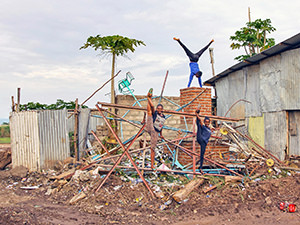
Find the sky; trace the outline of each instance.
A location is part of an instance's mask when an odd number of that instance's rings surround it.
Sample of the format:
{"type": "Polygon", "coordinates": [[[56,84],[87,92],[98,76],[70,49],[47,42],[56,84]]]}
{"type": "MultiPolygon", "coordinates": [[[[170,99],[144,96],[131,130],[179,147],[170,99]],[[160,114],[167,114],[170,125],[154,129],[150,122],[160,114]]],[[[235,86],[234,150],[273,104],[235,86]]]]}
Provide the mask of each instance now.
{"type": "MultiPolygon", "coordinates": [[[[246,24],[248,20],[248,7],[250,7],[252,21],[259,18],[264,19],[270,18],[273,25],[277,30],[267,37],[274,37],[277,44],[299,33],[300,16],[299,14],[300,2],[288,0],[284,1],[280,0],[267,1],[259,0],[216,0],[212,1],[194,0],[82,0],[21,0],[1,0],[0,17],[0,118],[8,118],[11,110],[11,97],[17,98],[17,88],[21,88],[21,105],[30,102],[37,102],[45,104],[54,104],[58,98],[68,102],[77,99],[80,104],[111,77],[111,57],[100,56],[100,52],[90,48],[79,50],[89,37],[99,35],[104,36],[119,35],[143,41],[147,45],[137,47],[135,53],[128,53],[126,57],[118,57],[116,71],[122,70],[116,79],[116,83],[125,77],[128,70],[135,78],[130,86],[136,95],[145,95],[150,87],[154,87],[154,95],[160,94],[166,72],[170,71],[163,96],[179,96],[181,89],[187,87],[189,72],[189,61],[185,54],[173,37],[178,37],[191,51],[196,52],[206,45],[212,39],[216,40],[210,47],[214,49],[214,68],[217,75],[238,62],[234,58],[239,55],[244,54],[243,50],[231,50],[229,37],[246,24]]],[[[199,59],[200,69],[203,73],[203,81],[212,77],[212,69],[208,50],[199,59]]],[[[108,84],[85,104],[93,108],[97,101],[110,102],[110,85],[108,84]]],[[[198,86],[198,81],[194,79],[191,86],[198,86]]],[[[116,85],[116,94],[120,93],[116,85]]]]}

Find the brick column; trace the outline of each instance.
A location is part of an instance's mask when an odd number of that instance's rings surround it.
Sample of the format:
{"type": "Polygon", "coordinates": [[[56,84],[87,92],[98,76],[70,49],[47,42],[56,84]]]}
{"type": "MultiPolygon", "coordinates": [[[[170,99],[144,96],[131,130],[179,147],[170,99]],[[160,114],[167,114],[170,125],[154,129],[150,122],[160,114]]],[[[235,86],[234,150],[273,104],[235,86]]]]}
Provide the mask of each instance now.
{"type": "MultiPolygon", "coordinates": [[[[201,105],[201,110],[200,114],[203,115],[210,115],[212,114],[211,110],[212,106],[211,95],[211,89],[207,88],[193,87],[188,88],[180,89],[180,105],[182,106],[188,103],[193,100],[196,96],[203,92],[197,99],[185,108],[184,109],[185,113],[186,112],[194,113],[200,103],[201,105]]],[[[191,125],[192,123],[192,118],[186,118],[188,124],[191,125]]],[[[183,125],[184,121],[183,118],[182,118],[181,122],[183,125]]]]}
{"type": "MultiPolygon", "coordinates": [[[[182,106],[188,103],[192,100],[198,95],[203,92],[194,102],[187,106],[184,110],[186,112],[194,113],[200,103],[201,107],[200,115],[212,115],[212,106],[211,93],[211,89],[208,88],[192,87],[188,88],[180,89],[180,102],[181,106],[182,106]]],[[[218,144],[214,146],[214,142],[211,138],[208,144],[205,155],[209,155],[209,158],[218,158],[220,152],[228,151],[228,146],[218,144]]],[[[192,162],[192,158],[180,150],[178,153],[178,159],[180,163],[184,165],[192,162]]],[[[192,138],[182,141],[182,146],[192,150],[192,138]]],[[[192,130],[192,126],[193,118],[185,118],[188,125],[189,130],[192,130]]],[[[200,153],[200,146],[196,141],[196,149],[197,153],[200,153]]],[[[181,124],[184,124],[184,120],[181,116],[181,124]]],[[[199,166],[197,164],[196,168],[199,166]]]]}

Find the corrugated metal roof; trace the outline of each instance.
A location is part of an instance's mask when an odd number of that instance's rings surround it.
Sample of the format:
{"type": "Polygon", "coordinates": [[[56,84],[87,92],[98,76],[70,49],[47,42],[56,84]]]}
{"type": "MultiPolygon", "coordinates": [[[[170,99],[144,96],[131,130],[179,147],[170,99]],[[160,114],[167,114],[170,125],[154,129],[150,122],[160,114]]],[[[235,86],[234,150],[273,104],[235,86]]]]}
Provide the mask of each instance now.
{"type": "Polygon", "coordinates": [[[295,49],[300,47],[300,33],[298,33],[298,34],[262,52],[258,54],[253,56],[242,62],[238,63],[227,69],[221,73],[204,82],[204,85],[214,86],[214,84],[217,80],[230,74],[231,73],[241,69],[248,66],[259,63],[260,61],[272,56],[276,55],[288,50],[295,49]]]}

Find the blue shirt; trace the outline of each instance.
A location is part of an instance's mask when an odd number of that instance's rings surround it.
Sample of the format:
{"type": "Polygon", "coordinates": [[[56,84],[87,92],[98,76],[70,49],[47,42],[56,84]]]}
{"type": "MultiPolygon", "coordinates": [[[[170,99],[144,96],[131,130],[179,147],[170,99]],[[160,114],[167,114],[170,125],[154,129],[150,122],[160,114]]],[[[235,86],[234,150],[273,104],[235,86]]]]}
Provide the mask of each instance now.
{"type": "Polygon", "coordinates": [[[191,62],[189,63],[191,74],[195,75],[196,73],[200,71],[199,66],[197,62],[191,62]]]}
{"type": "Polygon", "coordinates": [[[197,117],[197,128],[198,126],[197,135],[197,140],[200,144],[200,142],[205,142],[207,144],[211,135],[211,131],[210,128],[205,126],[206,125],[201,126],[199,119],[197,117]]]}

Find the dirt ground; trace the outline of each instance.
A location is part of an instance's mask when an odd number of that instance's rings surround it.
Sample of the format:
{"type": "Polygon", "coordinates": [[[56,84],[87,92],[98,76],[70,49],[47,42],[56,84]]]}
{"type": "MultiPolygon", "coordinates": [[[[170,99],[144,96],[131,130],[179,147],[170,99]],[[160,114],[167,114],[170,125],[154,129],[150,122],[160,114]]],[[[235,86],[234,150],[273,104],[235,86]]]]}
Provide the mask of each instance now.
{"type": "MultiPolygon", "coordinates": [[[[31,173],[25,176],[23,170],[17,171],[12,170],[0,171],[1,182],[0,187],[0,218],[1,224],[120,224],[175,224],[179,225],[202,224],[290,224],[300,224],[300,214],[298,208],[295,213],[290,213],[279,210],[278,205],[281,201],[286,201],[300,206],[300,174],[296,173],[281,178],[230,184],[224,185],[205,194],[202,189],[208,186],[207,182],[198,188],[189,195],[188,199],[180,204],[174,201],[162,210],[162,206],[167,199],[151,198],[150,193],[142,183],[134,184],[120,180],[120,175],[112,175],[105,184],[98,192],[94,191],[102,177],[80,180],[71,179],[63,185],[49,179],[50,173],[31,173]],[[69,204],[70,199],[80,191],[86,193],[86,197],[73,205],[69,204]],[[38,188],[31,190],[21,188],[23,187],[34,187],[38,188]]],[[[171,193],[181,187],[169,187],[164,189],[164,193],[171,193]]]]}
{"type": "Polygon", "coordinates": [[[63,165],[58,165],[58,170],[49,170],[41,172],[30,172],[24,167],[11,168],[11,164],[4,170],[0,170],[0,224],[64,224],[68,225],[85,224],[165,224],[188,225],[197,224],[202,225],[219,224],[224,225],[230,224],[234,225],[243,224],[272,224],[293,225],[300,224],[300,212],[298,207],[294,213],[284,212],[279,209],[279,202],[288,202],[300,207],[300,172],[286,171],[279,174],[266,172],[269,168],[263,167],[257,170],[257,174],[266,174],[255,179],[247,179],[235,183],[231,182],[223,184],[217,188],[205,194],[203,190],[214,184],[221,182],[222,178],[206,177],[204,184],[192,191],[188,197],[179,204],[172,197],[173,193],[183,188],[189,181],[186,176],[175,174],[170,175],[163,173],[156,173],[153,180],[153,173],[145,174],[145,178],[149,181],[152,190],[156,192],[157,188],[164,194],[159,198],[153,198],[148,190],[139,179],[125,180],[126,174],[120,170],[111,175],[99,191],[95,191],[107,173],[76,170],[75,174],[67,179],[56,179],[52,177],[74,168],[73,163],[63,165]],[[82,199],[70,205],[70,200],[77,195],[85,195],[82,199]],[[160,186],[158,186],[157,180],[161,181],[160,186]]]}

